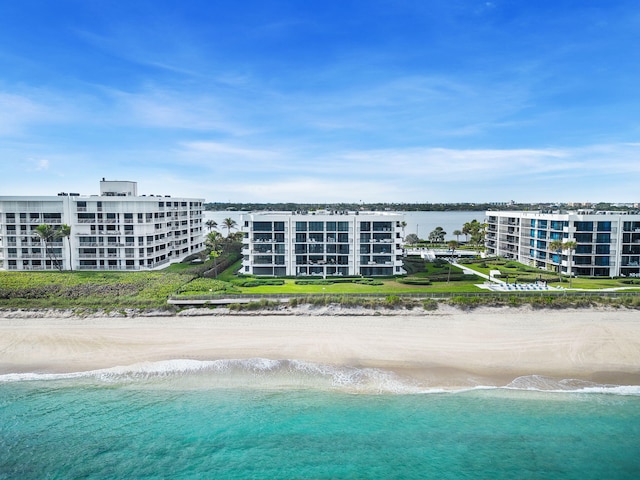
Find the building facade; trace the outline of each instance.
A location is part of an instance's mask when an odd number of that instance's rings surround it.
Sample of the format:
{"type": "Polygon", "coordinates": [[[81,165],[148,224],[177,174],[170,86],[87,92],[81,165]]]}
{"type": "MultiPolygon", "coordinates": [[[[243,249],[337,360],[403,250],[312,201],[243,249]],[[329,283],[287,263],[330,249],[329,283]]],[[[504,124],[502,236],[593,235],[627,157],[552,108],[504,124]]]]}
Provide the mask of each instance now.
{"type": "Polygon", "coordinates": [[[570,275],[615,277],[616,276],[640,277],[640,214],[629,214],[618,212],[595,212],[587,210],[579,210],[574,212],[537,212],[491,211],[487,212],[487,228],[485,244],[488,255],[495,255],[516,260],[522,263],[545,269],[557,270],[559,266],[562,272],[570,275]],[[570,252],[559,252],[551,250],[550,244],[555,240],[576,242],[576,248],[570,252]]]}
{"type": "Polygon", "coordinates": [[[100,195],[86,196],[62,193],[57,196],[26,196],[0,197],[0,270],[52,270],[58,262],[63,269],[84,270],[152,270],[180,260],[204,249],[203,226],[203,199],[183,198],[172,198],[168,196],[137,196],[137,182],[100,181],[100,195]],[[49,243],[48,249],[34,231],[42,223],[57,228],[64,224],[72,227],[70,236],[49,243]]]}
{"type": "Polygon", "coordinates": [[[349,275],[380,276],[403,274],[401,226],[403,216],[399,214],[350,212],[292,213],[287,212],[275,213],[243,214],[241,221],[244,237],[243,273],[248,274],[271,276],[345,276],[349,275]]]}

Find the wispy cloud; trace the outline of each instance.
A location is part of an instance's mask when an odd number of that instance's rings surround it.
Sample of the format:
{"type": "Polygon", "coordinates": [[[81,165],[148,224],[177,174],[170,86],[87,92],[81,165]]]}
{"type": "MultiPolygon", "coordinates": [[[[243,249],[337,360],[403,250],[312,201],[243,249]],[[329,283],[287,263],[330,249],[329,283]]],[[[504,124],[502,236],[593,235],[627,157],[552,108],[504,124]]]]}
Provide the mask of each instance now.
{"type": "Polygon", "coordinates": [[[14,135],[24,133],[25,129],[31,125],[61,120],[60,116],[56,114],[56,110],[51,103],[42,102],[38,99],[31,96],[12,93],[6,93],[0,92],[0,135],[14,135]]]}
{"type": "Polygon", "coordinates": [[[35,164],[35,170],[37,171],[41,171],[48,170],[50,165],[50,163],[48,159],[32,159],[35,164]]]}

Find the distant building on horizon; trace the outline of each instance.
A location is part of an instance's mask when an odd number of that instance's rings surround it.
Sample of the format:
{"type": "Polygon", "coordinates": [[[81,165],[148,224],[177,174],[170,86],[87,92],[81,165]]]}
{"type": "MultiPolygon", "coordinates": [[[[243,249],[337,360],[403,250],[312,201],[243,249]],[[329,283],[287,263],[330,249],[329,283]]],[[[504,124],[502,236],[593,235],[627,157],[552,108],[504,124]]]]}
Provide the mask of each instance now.
{"type": "Polygon", "coordinates": [[[53,257],[61,263],[63,270],[153,270],[181,260],[204,249],[203,224],[203,199],[187,198],[173,198],[169,196],[137,196],[137,182],[125,181],[108,181],[103,178],[100,183],[100,195],[83,196],[76,193],[60,193],[56,196],[0,196],[0,270],[51,270],[56,268],[53,257]],[[72,228],[69,239],[59,239],[49,245],[51,249],[48,253],[35,231],[40,224],[48,224],[57,229],[65,223],[72,228]]]}
{"type": "Polygon", "coordinates": [[[487,255],[495,255],[515,260],[524,264],[556,271],[559,265],[563,273],[570,275],[614,277],[619,276],[640,277],[640,214],[635,214],[620,212],[595,212],[590,209],[562,212],[494,211],[486,211],[487,225],[485,243],[487,255]],[[551,251],[550,244],[555,240],[575,242],[577,246],[569,255],[565,252],[551,251]]]}
{"type": "Polygon", "coordinates": [[[242,273],[269,276],[388,276],[405,273],[402,267],[402,227],[403,215],[383,212],[351,212],[328,211],[324,212],[272,212],[245,214],[240,218],[244,236],[243,264],[242,273]]]}

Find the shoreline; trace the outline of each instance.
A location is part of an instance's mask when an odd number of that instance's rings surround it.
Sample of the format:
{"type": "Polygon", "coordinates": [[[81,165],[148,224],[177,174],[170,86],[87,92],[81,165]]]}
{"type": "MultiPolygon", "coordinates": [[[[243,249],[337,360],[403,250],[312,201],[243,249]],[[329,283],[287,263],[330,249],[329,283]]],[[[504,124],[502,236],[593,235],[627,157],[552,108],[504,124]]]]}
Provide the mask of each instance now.
{"type": "Polygon", "coordinates": [[[505,386],[517,378],[535,375],[617,385],[640,385],[640,321],[637,310],[597,308],[588,309],[544,310],[525,308],[479,308],[467,311],[451,307],[425,312],[409,311],[400,315],[389,315],[381,312],[357,314],[352,309],[298,308],[293,313],[241,312],[212,314],[213,310],[196,309],[165,315],[136,313],[131,316],[92,315],[81,317],[67,311],[55,317],[51,311],[0,311],[0,374],[23,373],[69,373],[177,359],[207,360],[262,358],[274,360],[298,360],[342,367],[373,368],[389,371],[426,387],[460,388],[479,386],[505,386]]]}

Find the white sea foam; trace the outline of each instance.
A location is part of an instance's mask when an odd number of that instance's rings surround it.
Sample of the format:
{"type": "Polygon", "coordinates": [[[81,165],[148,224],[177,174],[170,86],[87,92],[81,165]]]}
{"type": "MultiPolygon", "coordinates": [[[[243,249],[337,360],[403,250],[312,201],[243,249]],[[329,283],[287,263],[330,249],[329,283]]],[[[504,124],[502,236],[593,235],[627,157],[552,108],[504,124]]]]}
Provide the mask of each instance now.
{"type": "Polygon", "coordinates": [[[275,360],[263,358],[225,359],[206,361],[187,359],[178,359],[154,362],[148,362],[83,372],[61,373],[16,373],[0,375],[0,382],[43,381],[75,380],[95,384],[123,384],[148,388],[218,388],[327,389],[353,393],[384,394],[414,394],[461,393],[470,391],[502,389],[506,390],[573,393],[593,393],[640,396],[640,386],[605,385],[576,379],[558,379],[537,375],[518,377],[506,386],[477,386],[455,389],[421,385],[412,379],[402,377],[394,372],[381,369],[330,365],[297,360],[275,360]]]}
{"type": "Polygon", "coordinates": [[[576,379],[559,379],[538,375],[530,375],[517,378],[504,388],[508,389],[560,393],[572,392],[581,393],[596,393],[625,395],[640,396],[640,386],[634,385],[627,386],[600,384],[593,382],[576,379]]]}

